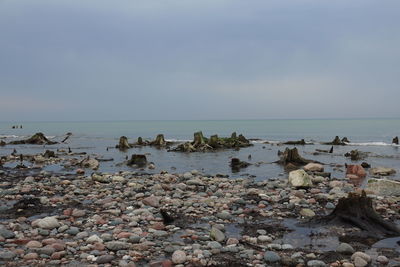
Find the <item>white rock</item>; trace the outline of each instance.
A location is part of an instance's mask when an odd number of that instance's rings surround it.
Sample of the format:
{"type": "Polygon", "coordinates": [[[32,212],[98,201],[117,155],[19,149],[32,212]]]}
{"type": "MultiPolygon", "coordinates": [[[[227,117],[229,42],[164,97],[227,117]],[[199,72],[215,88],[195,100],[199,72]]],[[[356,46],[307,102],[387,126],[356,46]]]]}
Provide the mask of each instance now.
{"type": "Polygon", "coordinates": [[[184,263],[187,259],[186,253],[185,252],[181,250],[178,250],[174,252],[172,256],[172,262],[175,264],[180,264],[184,263]]]}
{"type": "Polygon", "coordinates": [[[289,174],[289,183],[294,187],[311,187],[312,185],[311,177],[303,170],[294,170],[296,171],[291,171],[289,174]]]}
{"type": "Polygon", "coordinates": [[[47,229],[52,229],[60,227],[60,223],[58,221],[55,217],[56,216],[50,216],[52,217],[47,217],[40,219],[37,220],[32,223],[34,225],[35,225],[40,228],[47,229]]]}

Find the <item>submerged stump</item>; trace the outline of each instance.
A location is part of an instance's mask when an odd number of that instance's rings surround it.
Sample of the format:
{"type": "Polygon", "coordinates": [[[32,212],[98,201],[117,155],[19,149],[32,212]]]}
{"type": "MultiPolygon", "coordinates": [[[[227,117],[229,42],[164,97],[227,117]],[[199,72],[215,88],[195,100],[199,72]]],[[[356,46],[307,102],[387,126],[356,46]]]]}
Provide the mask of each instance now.
{"type": "Polygon", "coordinates": [[[398,136],[397,136],[393,138],[392,143],[398,145],[399,144],[399,140],[398,136]]]}
{"type": "Polygon", "coordinates": [[[145,155],[143,154],[134,154],[130,157],[132,158],[127,162],[127,165],[135,165],[139,167],[141,167],[146,166],[147,162],[147,159],[145,155]]]}
{"type": "Polygon", "coordinates": [[[287,166],[285,165],[292,164],[290,165],[300,166],[305,165],[309,163],[316,162],[312,160],[305,159],[299,155],[297,148],[296,147],[292,149],[288,148],[286,148],[284,152],[280,154],[280,160],[279,160],[275,163],[278,163],[287,166]]]}
{"type": "Polygon", "coordinates": [[[167,144],[167,142],[166,142],[163,134],[158,134],[155,140],[150,143],[150,145],[161,147],[166,146],[167,144]]]}

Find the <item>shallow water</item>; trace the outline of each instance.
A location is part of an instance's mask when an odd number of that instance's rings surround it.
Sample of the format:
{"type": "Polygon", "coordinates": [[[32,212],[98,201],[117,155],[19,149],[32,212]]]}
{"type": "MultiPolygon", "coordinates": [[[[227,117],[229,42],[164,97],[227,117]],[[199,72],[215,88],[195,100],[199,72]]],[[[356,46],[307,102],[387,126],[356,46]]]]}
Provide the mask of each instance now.
{"type": "MultiPolygon", "coordinates": [[[[66,143],[49,146],[21,145],[8,145],[0,148],[0,155],[10,154],[15,148],[18,153],[29,154],[40,153],[48,149],[66,149],[71,148],[73,152],[86,152],[92,156],[100,156],[104,158],[111,158],[115,160],[100,163],[100,171],[111,172],[131,169],[119,164],[132,154],[147,154],[148,160],[155,163],[156,170],[146,170],[146,172],[158,172],[162,170],[179,173],[196,169],[206,174],[227,174],[232,177],[249,176],[256,176],[257,181],[281,175],[285,172],[281,166],[271,163],[278,159],[278,150],[283,151],[286,146],[279,146],[275,144],[263,144],[264,141],[282,141],[306,139],[317,143],[313,145],[297,146],[303,157],[319,161],[326,164],[352,164],[361,162],[352,162],[343,156],[347,152],[354,149],[372,153],[365,161],[374,166],[385,166],[394,168],[399,171],[400,161],[400,147],[389,144],[393,137],[400,134],[400,119],[375,119],[373,120],[263,120],[231,121],[143,121],[121,122],[69,122],[23,123],[23,129],[11,129],[12,123],[0,123],[0,137],[7,142],[28,137],[37,132],[42,132],[55,141],[61,142],[68,131],[74,133],[66,143]],[[187,153],[169,152],[164,149],[157,149],[149,147],[135,148],[122,152],[114,148],[120,136],[124,135],[128,137],[130,142],[134,142],[140,136],[151,141],[159,133],[164,133],[166,140],[192,140],[193,132],[202,130],[205,136],[217,133],[220,136],[230,136],[231,132],[243,133],[247,138],[260,139],[253,142],[253,147],[244,148],[239,151],[229,150],[210,153],[187,153]],[[334,153],[314,155],[316,149],[327,150],[331,147],[319,143],[333,140],[335,135],[342,137],[347,136],[351,141],[350,145],[334,147],[334,153]],[[234,174],[229,166],[231,157],[236,157],[254,164],[234,174]],[[250,154],[252,159],[247,159],[250,154]]],[[[325,165],[326,171],[331,172],[335,178],[344,178],[343,170],[333,170],[331,166],[325,165]]],[[[47,166],[46,170],[57,171],[63,171],[62,166],[47,166]]]]}

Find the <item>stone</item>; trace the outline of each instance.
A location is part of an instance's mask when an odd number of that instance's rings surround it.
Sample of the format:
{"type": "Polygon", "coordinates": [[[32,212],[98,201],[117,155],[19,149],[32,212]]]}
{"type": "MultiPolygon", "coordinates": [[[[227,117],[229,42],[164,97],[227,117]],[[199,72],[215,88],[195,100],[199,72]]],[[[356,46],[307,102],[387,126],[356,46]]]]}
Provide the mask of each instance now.
{"type": "Polygon", "coordinates": [[[117,241],[112,241],[105,243],[106,248],[113,251],[124,250],[128,249],[130,248],[130,244],[125,242],[117,241]]]}
{"type": "Polygon", "coordinates": [[[262,243],[271,242],[272,240],[272,238],[268,236],[265,235],[261,235],[257,237],[258,241],[260,241],[262,243]]]}
{"type": "Polygon", "coordinates": [[[73,209],[72,214],[73,217],[80,217],[85,216],[86,212],[86,211],[78,209],[73,209]]]}
{"type": "Polygon", "coordinates": [[[34,225],[43,229],[52,229],[60,227],[60,223],[58,221],[55,216],[49,216],[51,217],[46,217],[42,219],[39,219],[31,223],[34,225]]]}
{"type": "Polygon", "coordinates": [[[346,243],[340,243],[338,247],[336,248],[336,252],[343,254],[353,254],[355,252],[353,247],[350,245],[346,243]]]}
{"type": "Polygon", "coordinates": [[[22,258],[25,260],[33,260],[39,258],[39,255],[36,253],[28,253],[22,258]]]}
{"type": "Polygon", "coordinates": [[[5,226],[0,226],[0,236],[4,237],[6,239],[13,239],[15,236],[14,232],[11,231],[5,228],[3,227],[5,226]]]}
{"type": "Polygon", "coordinates": [[[193,176],[191,172],[187,172],[183,174],[183,178],[186,179],[191,179],[193,176]]]}
{"type": "Polygon", "coordinates": [[[362,258],[365,261],[369,263],[369,261],[370,263],[372,259],[371,258],[368,254],[361,252],[356,252],[351,256],[351,260],[353,260],[354,261],[356,257],[362,258]]]}
{"type": "Polygon", "coordinates": [[[374,176],[387,176],[392,175],[396,173],[396,170],[392,168],[382,167],[375,167],[370,169],[370,174],[374,176]]]}
{"type": "Polygon", "coordinates": [[[112,255],[106,254],[108,255],[102,255],[98,257],[97,256],[96,263],[101,264],[109,263],[114,260],[115,257],[112,255]]]}
{"type": "Polygon", "coordinates": [[[212,240],[214,240],[218,242],[221,242],[225,240],[225,236],[223,232],[218,229],[214,227],[213,227],[210,232],[210,236],[212,240]]]}
{"type": "Polygon", "coordinates": [[[275,263],[281,261],[281,257],[276,253],[272,251],[266,251],[264,255],[264,260],[268,263],[275,263]]]}
{"type": "Polygon", "coordinates": [[[303,168],[305,171],[316,172],[323,172],[324,170],[324,168],[322,164],[314,163],[308,163],[308,164],[303,167],[303,168]]]}
{"type": "Polygon", "coordinates": [[[98,236],[94,234],[94,235],[91,236],[86,239],[86,242],[89,243],[103,243],[103,240],[98,236]]]}
{"type": "Polygon", "coordinates": [[[143,204],[148,206],[155,207],[159,207],[160,205],[160,198],[155,196],[152,196],[145,198],[142,200],[143,204]]]}
{"type": "Polygon", "coordinates": [[[360,165],[347,165],[346,168],[346,177],[350,179],[361,179],[366,177],[366,172],[362,166],[360,165]]]}
{"type": "Polygon", "coordinates": [[[311,179],[310,175],[309,175],[303,170],[294,170],[296,171],[291,171],[289,174],[289,184],[294,187],[301,188],[305,188],[310,187],[313,185],[311,179]]]}
{"type": "Polygon", "coordinates": [[[400,182],[398,181],[391,180],[385,179],[376,179],[372,178],[370,179],[369,179],[366,186],[366,190],[371,191],[375,194],[381,196],[400,196],[400,182]]]}
{"type": "Polygon", "coordinates": [[[89,168],[95,170],[97,170],[99,167],[99,161],[95,159],[91,158],[87,158],[83,160],[80,164],[81,167],[85,168],[89,168]]]}
{"type": "Polygon", "coordinates": [[[357,256],[358,257],[355,257],[353,261],[355,266],[356,267],[363,267],[368,265],[368,262],[366,261],[362,258],[357,256]]]}
{"type": "Polygon", "coordinates": [[[8,261],[14,259],[16,256],[17,255],[13,252],[9,251],[0,251],[0,260],[3,260],[8,261]]]}
{"type": "Polygon", "coordinates": [[[316,215],[315,212],[310,209],[306,208],[305,209],[301,209],[300,211],[300,215],[302,215],[304,217],[314,217],[316,215]]]}
{"type": "Polygon", "coordinates": [[[31,248],[40,248],[42,247],[42,243],[38,241],[34,240],[30,241],[26,244],[26,247],[31,248]]]}
{"type": "Polygon", "coordinates": [[[186,262],[187,258],[187,257],[185,252],[181,250],[179,250],[175,251],[172,255],[172,262],[175,264],[181,264],[185,262],[186,262]]]}
{"type": "Polygon", "coordinates": [[[389,259],[385,256],[381,255],[377,257],[376,261],[381,264],[385,265],[389,263],[389,259]]]}
{"type": "Polygon", "coordinates": [[[224,220],[228,220],[232,218],[232,216],[229,212],[225,211],[223,211],[221,212],[216,214],[216,218],[217,217],[224,220]]]}
{"type": "Polygon", "coordinates": [[[211,249],[221,249],[222,247],[222,246],[219,242],[215,241],[211,241],[209,242],[208,242],[207,246],[211,249]]]}
{"type": "Polygon", "coordinates": [[[327,267],[328,265],[324,262],[320,260],[311,260],[307,262],[307,266],[312,267],[327,267]]]}
{"type": "Polygon", "coordinates": [[[72,235],[76,235],[80,232],[79,228],[75,227],[70,227],[66,232],[67,234],[72,235]]]}

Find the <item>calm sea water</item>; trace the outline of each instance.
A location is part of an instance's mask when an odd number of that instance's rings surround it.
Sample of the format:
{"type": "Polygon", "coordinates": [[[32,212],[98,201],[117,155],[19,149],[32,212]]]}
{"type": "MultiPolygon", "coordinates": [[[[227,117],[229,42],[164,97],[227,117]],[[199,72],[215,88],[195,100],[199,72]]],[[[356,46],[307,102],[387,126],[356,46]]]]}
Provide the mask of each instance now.
{"type": "MultiPolygon", "coordinates": [[[[354,149],[373,153],[365,160],[373,165],[393,167],[399,170],[400,162],[399,146],[390,145],[393,136],[400,136],[400,119],[368,119],[348,120],[238,120],[216,121],[127,121],[105,122],[50,122],[0,123],[0,138],[6,141],[21,139],[38,132],[42,132],[53,140],[60,142],[68,131],[73,133],[67,144],[59,144],[45,147],[41,146],[21,145],[0,147],[0,155],[10,154],[14,148],[20,153],[38,153],[47,149],[65,149],[69,147],[76,152],[84,151],[91,155],[114,159],[114,162],[101,162],[101,170],[113,172],[130,168],[117,164],[124,161],[125,157],[135,153],[147,153],[149,160],[155,163],[157,169],[147,172],[158,172],[163,169],[172,172],[181,172],[197,169],[209,174],[224,173],[233,177],[253,175],[260,179],[281,175],[284,171],[282,166],[270,163],[278,159],[277,154],[278,150],[284,150],[284,146],[262,144],[262,141],[279,141],[298,140],[303,138],[307,141],[322,142],[331,141],[336,135],[348,137],[352,145],[341,147],[335,147],[333,155],[313,155],[316,149],[329,149],[329,147],[321,144],[298,146],[304,157],[317,160],[328,164],[333,163],[342,164],[351,162],[342,155],[347,152],[354,149]],[[242,133],[248,138],[261,139],[254,142],[254,146],[236,151],[229,150],[213,153],[194,153],[190,154],[169,152],[148,147],[131,149],[126,152],[121,152],[115,149],[106,150],[107,147],[114,147],[117,143],[120,136],[126,135],[132,143],[140,136],[146,139],[154,139],[157,134],[163,133],[167,140],[191,140],[195,131],[202,131],[206,137],[216,133],[220,136],[229,136],[233,132],[242,133]],[[251,153],[251,163],[263,162],[260,166],[253,165],[237,173],[232,173],[229,167],[230,158],[237,157],[247,161],[251,153]],[[23,129],[11,129],[14,124],[23,125],[23,129]]],[[[333,171],[327,165],[327,170],[333,172],[334,176],[341,177],[345,175],[339,171],[333,171]]],[[[49,168],[60,168],[60,166],[54,166],[49,168]]]]}

